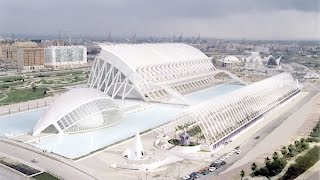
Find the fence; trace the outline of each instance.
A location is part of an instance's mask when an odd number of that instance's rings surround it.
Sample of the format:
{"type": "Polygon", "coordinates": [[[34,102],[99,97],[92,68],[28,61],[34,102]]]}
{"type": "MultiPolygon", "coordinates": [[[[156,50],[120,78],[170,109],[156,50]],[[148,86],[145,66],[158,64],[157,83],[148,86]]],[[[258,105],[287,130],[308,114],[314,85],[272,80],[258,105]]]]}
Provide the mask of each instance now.
{"type": "Polygon", "coordinates": [[[54,101],[54,97],[48,97],[46,98],[37,100],[27,101],[29,102],[24,102],[16,104],[9,105],[3,106],[0,107],[0,116],[3,116],[26,111],[33,110],[50,106],[54,101]]]}

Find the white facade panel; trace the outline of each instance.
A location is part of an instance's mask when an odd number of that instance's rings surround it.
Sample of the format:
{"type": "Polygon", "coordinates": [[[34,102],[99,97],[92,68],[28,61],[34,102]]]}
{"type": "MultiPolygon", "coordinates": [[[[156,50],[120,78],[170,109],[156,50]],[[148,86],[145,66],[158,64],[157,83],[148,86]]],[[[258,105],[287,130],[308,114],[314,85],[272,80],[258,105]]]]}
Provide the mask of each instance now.
{"type": "Polygon", "coordinates": [[[87,63],[87,48],[83,46],[52,46],[45,49],[45,65],[53,66],[76,65],[83,65],[87,63]]]}

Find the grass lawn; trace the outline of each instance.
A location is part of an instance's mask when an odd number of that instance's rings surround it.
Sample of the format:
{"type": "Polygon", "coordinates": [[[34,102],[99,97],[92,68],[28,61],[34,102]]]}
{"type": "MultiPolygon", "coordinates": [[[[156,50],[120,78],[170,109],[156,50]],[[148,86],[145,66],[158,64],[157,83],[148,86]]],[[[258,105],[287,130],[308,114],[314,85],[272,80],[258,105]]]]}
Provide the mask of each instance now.
{"type": "Polygon", "coordinates": [[[42,173],[31,178],[33,178],[37,180],[58,180],[60,179],[48,173],[44,172],[45,173],[42,173]]]}
{"type": "Polygon", "coordinates": [[[48,96],[48,94],[44,94],[44,91],[48,91],[48,89],[46,88],[41,87],[37,87],[36,91],[34,93],[33,90],[30,88],[24,89],[20,89],[12,91],[7,93],[8,97],[5,99],[1,101],[0,100],[0,105],[4,105],[16,103],[21,102],[26,102],[24,101],[39,99],[48,96]]]}
{"type": "Polygon", "coordinates": [[[0,99],[6,96],[5,95],[5,94],[1,92],[0,93],[0,99]]]}
{"type": "Polygon", "coordinates": [[[295,161],[295,163],[290,166],[285,174],[281,179],[282,180],[289,180],[294,179],[306,171],[316,163],[320,160],[320,147],[318,146],[314,146],[312,149],[308,150],[306,154],[302,156],[299,156],[295,161]]]}

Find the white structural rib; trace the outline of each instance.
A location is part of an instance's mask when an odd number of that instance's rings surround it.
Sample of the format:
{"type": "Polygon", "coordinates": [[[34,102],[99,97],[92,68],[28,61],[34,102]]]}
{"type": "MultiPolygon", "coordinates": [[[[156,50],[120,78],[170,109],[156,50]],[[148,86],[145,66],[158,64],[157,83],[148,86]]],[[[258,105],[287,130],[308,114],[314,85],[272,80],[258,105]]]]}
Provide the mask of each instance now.
{"type": "Polygon", "coordinates": [[[189,108],[185,110],[173,121],[171,125],[173,128],[183,124],[197,123],[200,127],[208,144],[213,148],[216,148],[228,139],[240,131],[260,116],[289,97],[300,91],[297,81],[288,73],[283,73],[273,77],[257,82],[221,96],[215,99],[189,108]]]}
{"type": "Polygon", "coordinates": [[[122,120],[123,114],[120,109],[118,105],[112,99],[102,92],[94,89],[84,88],[77,89],[71,90],[57,98],[53,104],[48,108],[45,113],[37,123],[33,130],[33,135],[37,135],[47,129],[48,131],[54,129],[59,133],[74,133],[92,130],[98,128],[112,125],[122,120]]]}

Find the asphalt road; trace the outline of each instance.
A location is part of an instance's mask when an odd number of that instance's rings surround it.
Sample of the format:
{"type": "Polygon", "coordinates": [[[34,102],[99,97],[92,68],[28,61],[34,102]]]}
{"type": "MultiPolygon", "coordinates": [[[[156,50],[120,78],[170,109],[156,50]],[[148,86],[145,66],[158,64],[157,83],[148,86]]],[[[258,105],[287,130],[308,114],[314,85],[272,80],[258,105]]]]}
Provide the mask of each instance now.
{"type": "Polygon", "coordinates": [[[296,111],[306,103],[319,92],[315,91],[312,91],[314,92],[311,92],[299,102],[299,103],[284,114],[281,115],[270,123],[263,127],[263,128],[253,135],[240,145],[241,154],[237,155],[237,154],[231,156],[225,160],[227,164],[221,167],[212,173],[209,174],[205,176],[203,176],[199,179],[205,180],[206,179],[212,179],[213,176],[215,176],[224,171],[230,167],[242,157],[248,155],[248,152],[260,142],[264,140],[267,136],[288,118],[292,113],[296,111]],[[260,136],[260,138],[259,139],[255,139],[256,136],[260,136]]]}
{"type": "MultiPolygon", "coordinates": [[[[24,161],[31,162],[32,159],[36,158],[40,161],[34,165],[54,173],[56,175],[66,180],[87,180],[94,179],[93,177],[77,169],[66,164],[53,159],[48,157],[21,147],[20,147],[0,141],[1,152],[8,154],[24,161]]],[[[11,177],[10,180],[16,180],[15,178],[11,177]]],[[[0,178],[1,180],[1,175],[0,178]]]]}

